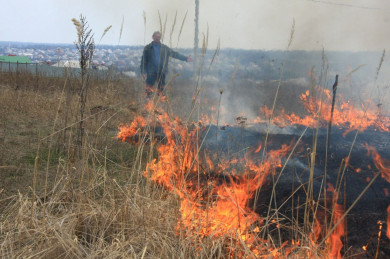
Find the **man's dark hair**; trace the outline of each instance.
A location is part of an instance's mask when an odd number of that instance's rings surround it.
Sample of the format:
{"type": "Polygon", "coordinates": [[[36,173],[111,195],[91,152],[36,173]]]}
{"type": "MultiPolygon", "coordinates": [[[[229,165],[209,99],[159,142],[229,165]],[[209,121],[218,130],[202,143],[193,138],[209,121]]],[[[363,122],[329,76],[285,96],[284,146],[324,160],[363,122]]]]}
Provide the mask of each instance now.
{"type": "Polygon", "coordinates": [[[161,34],[161,32],[159,31],[155,31],[152,36],[153,37],[157,34],[161,34]]]}

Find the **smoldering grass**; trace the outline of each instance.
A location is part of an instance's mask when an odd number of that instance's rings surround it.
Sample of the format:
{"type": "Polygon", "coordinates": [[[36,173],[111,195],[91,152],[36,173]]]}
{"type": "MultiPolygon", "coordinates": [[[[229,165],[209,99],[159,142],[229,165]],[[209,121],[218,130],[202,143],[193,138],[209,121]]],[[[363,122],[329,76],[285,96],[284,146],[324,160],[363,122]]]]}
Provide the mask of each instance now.
{"type": "MultiPolygon", "coordinates": [[[[335,229],[343,220],[353,208],[366,192],[375,181],[380,174],[380,172],[376,172],[376,174],[375,175],[363,190],[353,202],[347,210],[345,210],[345,211],[341,217],[332,227],[328,232],[325,237],[324,236],[320,243],[319,241],[318,247],[320,247],[329,237],[333,232],[335,229]]],[[[334,215],[332,211],[332,216],[334,215]]]]}

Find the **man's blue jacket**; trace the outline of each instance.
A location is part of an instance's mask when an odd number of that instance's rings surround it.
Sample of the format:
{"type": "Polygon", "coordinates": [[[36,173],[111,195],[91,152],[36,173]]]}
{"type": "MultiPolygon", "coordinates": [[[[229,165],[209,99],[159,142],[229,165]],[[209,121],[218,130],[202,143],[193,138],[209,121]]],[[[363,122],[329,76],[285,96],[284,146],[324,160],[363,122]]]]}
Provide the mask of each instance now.
{"type": "Polygon", "coordinates": [[[156,72],[160,74],[164,74],[167,73],[169,59],[170,57],[184,61],[186,61],[187,57],[173,50],[167,46],[159,42],[160,46],[160,61],[158,62],[159,66],[156,70],[155,65],[155,55],[153,46],[153,42],[149,43],[151,44],[146,45],[144,49],[140,67],[141,74],[151,74],[156,72]]]}

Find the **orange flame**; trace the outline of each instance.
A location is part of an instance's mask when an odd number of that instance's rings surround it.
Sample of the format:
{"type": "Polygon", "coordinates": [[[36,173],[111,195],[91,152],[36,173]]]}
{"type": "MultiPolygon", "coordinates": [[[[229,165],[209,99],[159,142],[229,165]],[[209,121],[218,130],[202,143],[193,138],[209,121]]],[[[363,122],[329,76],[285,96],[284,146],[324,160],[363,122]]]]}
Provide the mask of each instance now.
{"type": "Polygon", "coordinates": [[[381,157],[374,147],[370,146],[366,144],[367,145],[364,145],[368,152],[368,155],[370,155],[373,157],[376,168],[380,171],[382,178],[383,178],[388,182],[390,183],[390,161],[386,159],[381,157]]]}
{"type": "MultiPolygon", "coordinates": [[[[329,258],[341,258],[341,252],[340,252],[343,246],[343,244],[341,238],[345,235],[344,224],[344,218],[335,229],[329,238],[330,242],[330,251],[329,258]]],[[[334,210],[333,223],[336,224],[342,216],[344,211],[342,205],[335,203],[334,206],[334,210]]]]}
{"type": "MultiPolygon", "coordinates": [[[[256,257],[275,258],[289,255],[293,249],[299,246],[299,240],[291,243],[291,247],[285,248],[286,242],[280,248],[271,248],[264,244],[267,242],[259,237],[259,232],[264,220],[250,208],[249,203],[257,189],[264,184],[269,176],[276,173],[282,164],[282,158],[286,156],[293,146],[293,142],[289,145],[283,145],[279,150],[269,150],[261,163],[255,162],[262,145],[248,153],[242,158],[233,158],[228,160],[212,158],[206,155],[201,156],[197,149],[197,131],[200,127],[188,127],[177,118],[171,119],[168,115],[149,106],[149,110],[154,112],[156,119],[156,123],[162,127],[165,135],[165,141],[157,145],[158,159],[154,159],[147,164],[144,176],[178,195],[180,202],[180,218],[177,224],[177,231],[183,233],[192,239],[197,240],[207,237],[212,238],[227,237],[234,242],[227,245],[229,252],[228,257],[245,257],[243,251],[234,251],[238,247],[245,245],[256,257]]],[[[343,246],[341,238],[344,234],[344,222],[341,222],[326,241],[327,253],[329,258],[341,258],[341,250],[343,246]]],[[[143,133],[141,128],[146,126],[146,119],[137,116],[129,126],[121,126],[117,137],[124,142],[136,134],[143,133]]],[[[334,212],[333,223],[337,222],[343,214],[343,207],[336,203],[338,195],[331,186],[328,190],[333,193],[333,200],[334,212]]],[[[313,246],[323,232],[319,219],[315,218],[313,237],[313,246]]],[[[276,226],[280,227],[279,223],[275,222],[276,226]]]]}
{"type": "MultiPolygon", "coordinates": [[[[344,218],[336,227],[330,235],[325,241],[326,247],[324,251],[325,258],[337,259],[342,258],[341,254],[341,250],[343,246],[343,243],[341,239],[345,234],[344,218]]],[[[317,242],[329,229],[325,229],[325,215],[326,211],[322,210],[318,210],[314,218],[314,224],[312,234],[311,232],[309,236],[311,243],[311,245],[315,247],[317,242]]],[[[344,212],[343,206],[337,203],[338,197],[338,192],[336,192],[332,184],[328,183],[328,187],[327,191],[331,194],[333,210],[332,223],[335,224],[340,220],[344,212]]]]}
{"type": "MultiPolygon", "coordinates": [[[[228,161],[221,158],[216,162],[208,156],[201,158],[197,149],[197,127],[190,130],[178,119],[173,120],[163,112],[156,112],[156,123],[162,126],[166,141],[157,145],[158,157],[147,164],[144,176],[172,191],[179,196],[181,217],[177,225],[177,230],[182,232],[185,228],[185,234],[190,237],[196,239],[207,237],[217,238],[226,236],[235,241],[235,247],[244,245],[256,255],[276,257],[281,256],[280,249],[261,248],[264,241],[258,237],[259,228],[264,220],[249,207],[249,202],[253,197],[255,192],[266,180],[269,175],[275,173],[282,163],[281,159],[292,149],[292,144],[282,146],[280,150],[269,150],[263,163],[257,163],[248,157],[257,154],[247,155],[242,159],[234,158],[228,161]],[[222,178],[227,179],[221,182],[222,178]],[[242,169],[241,173],[238,168],[242,169]]],[[[145,120],[137,116],[130,126],[121,126],[117,137],[123,141],[140,131],[138,127],[145,127],[145,120]]],[[[230,248],[233,254],[239,256],[234,249],[230,248]]]]}
{"type": "Polygon", "coordinates": [[[133,136],[137,134],[138,133],[140,128],[142,128],[146,126],[146,121],[144,117],[140,116],[136,116],[132,123],[131,122],[130,126],[122,125],[119,126],[119,131],[117,135],[117,138],[123,142],[127,140],[128,138],[133,136]]]}
{"type": "Polygon", "coordinates": [[[387,209],[387,215],[388,213],[387,220],[387,229],[386,233],[387,233],[386,235],[389,240],[390,238],[390,204],[387,209]]]}
{"type": "MultiPolygon", "coordinates": [[[[261,187],[269,177],[276,173],[282,164],[282,158],[286,156],[291,149],[293,144],[283,146],[277,150],[268,150],[266,156],[261,163],[256,161],[259,156],[258,152],[262,149],[262,144],[242,158],[230,158],[230,160],[209,156],[198,150],[198,136],[197,131],[201,130],[203,122],[209,123],[214,118],[203,117],[204,121],[191,125],[186,125],[177,118],[173,119],[150,103],[146,108],[155,115],[156,123],[162,127],[165,135],[165,141],[157,145],[158,158],[151,161],[147,164],[144,176],[176,194],[180,201],[180,218],[177,224],[177,231],[183,233],[190,238],[197,240],[207,237],[212,239],[227,236],[233,245],[226,244],[230,252],[229,257],[244,255],[233,249],[243,245],[258,257],[275,258],[288,255],[295,247],[300,246],[300,241],[292,240],[290,248],[282,249],[287,243],[278,248],[271,248],[264,245],[266,241],[258,236],[264,220],[252,210],[249,204],[257,189],[261,187]]],[[[380,124],[377,114],[369,110],[365,113],[339,98],[339,102],[334,112],[333,123],[341,127],[352,129],[362,130],[375,126],[384,131],[389,131],[390,120],[383,119],[380,124]]],[[[329,116],[330,106],[328,102],[331,98],[329,90],[323,90],[324,99],[321,111],[315,111],[321,103],[307,92],[300,97],[306,109],[311,115],[300,117],[294,114],[288,115],[284,113],[274,117],[274,122],[279,125],[298,124],[313,127],[318,123],[326,125],[329,116]]],[[[343,244],[341,238],[345,235],[344,220],[342,220],[325,242],[326,246],[325,253],[328,258],[341,258],[341,251],[343,244]]],[[[121,125],[117,137],[122,141],[127,141],[138,134],[147,134],[144,130],[147,124],[146,119],[138,115],[129,126],[121,125]]],[[[390,161],[381,158],[374,148],[366,145],[368,151],[374,158],[375,164],[386,181],[390,182],[390,161]]],[[[321,218],[315,214],[313,230],[309,237],[314,248],[316,242],[327,233],[321,218]]],[[[343,206],[337,203],[338,195],[333,186],[329,186],[328,191],[332,193],[333,219],[330,225],[335,224],[340,220],[343,214],[343,206]]],[[[390,205],[387,210],[387,236],[390,240],[390,205]]],[[[271,116],[271,111],[265,107],[263,111],[266,116],[271,116]]],[[[361,168],[357,168],[355,172],[360,172],[361,168]]]]}
{"type": "MultiPolygon", "coordinates": [[[[328,258],[335,258],[340,259],[341,257],[341,252],[340,252],[343,246],[342,240],[341,239],[345,234],[345,230],[344,219],[342,219],[340,223],[335,228],[326,242],[330,247],[329,251],[330,250],[328,258]]],[[[338,197],[338,193],[330,183],[329,184],[328,191],[329,191],[334,194],[333,195],[332,199],[333,205],[333,224],[336,224],[341,218],[344,212],[343,206],[337,203],[338,197]]]]}
{"type": "Polygon", "coordinates": [[[253,152],[257,153],[260,152],[260,151],[262,147],[262,143],[259,143],[259,144],[255,151],[253,152]]]}
{"type": "MultiPolygon", "coordinates": [[[[347,101],[343,96],[339,94],[334,108],[332,124],[341,128],[347,129],[346,134],[354,130],[364,131],[371,127],[374,127],[379,130],[385,132],[390,132],[390,118],[382,115],[378,110],[366,108],[375,106],[371,103],[370,103],[360,108],[356,108],[351,101],[347,101]]],[[[279,113],[274,115],[273,122],[280,127],[284,127],[288,125],[300,125],[314,128],[318,123],[322,126],[326,126],[330,118],[331,104],[332,100],[331,91],[317,86],[316,91],[316,95],[311,95],[310,91],[306,91],[300,98],[305,109],[309,114],[305,116],[300,116],[294,113],[288,114],[282,109],[279,113]]],[[[259,111],[262,114],[267,118],[271,117],[272,112],[267,106],[259,111]]],[[[262,122],[266,122],[266,120],[259,117],[253,122],[257,123],[262,122]]]]}

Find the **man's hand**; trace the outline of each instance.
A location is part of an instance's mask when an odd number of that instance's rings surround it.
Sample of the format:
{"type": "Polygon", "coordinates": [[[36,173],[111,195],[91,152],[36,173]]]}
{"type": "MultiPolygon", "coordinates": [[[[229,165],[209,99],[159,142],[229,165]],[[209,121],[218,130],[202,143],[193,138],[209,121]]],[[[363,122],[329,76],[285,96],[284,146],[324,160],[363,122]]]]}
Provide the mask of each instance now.
{"type": "Polygon", "coordinates": [[[190,54],[187,58],[187,62],[192,62],[193,60],[190,54]]]}
{"type": "Polygon", "coordinates": [[[147,76],[146,74],[142,74],[142,77],[145,81],[147,76]]]}

